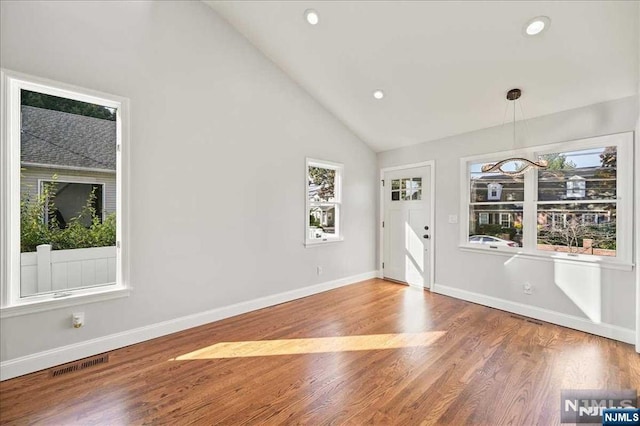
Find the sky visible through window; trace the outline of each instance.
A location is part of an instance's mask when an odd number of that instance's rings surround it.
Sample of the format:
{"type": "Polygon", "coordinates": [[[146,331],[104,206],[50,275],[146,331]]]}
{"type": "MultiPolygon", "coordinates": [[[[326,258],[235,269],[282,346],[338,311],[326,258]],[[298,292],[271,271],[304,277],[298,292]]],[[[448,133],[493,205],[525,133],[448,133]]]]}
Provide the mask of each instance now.
{"type": "Polygon", "coordinates": [[[600,155],[604,152],[605,148],[596,148],[594,149],[590,149],[563,153],[563,155],[566,159],[568,163],[574,163],[576,168],[593,167],[602,166],[602,160],[600,155]]]}

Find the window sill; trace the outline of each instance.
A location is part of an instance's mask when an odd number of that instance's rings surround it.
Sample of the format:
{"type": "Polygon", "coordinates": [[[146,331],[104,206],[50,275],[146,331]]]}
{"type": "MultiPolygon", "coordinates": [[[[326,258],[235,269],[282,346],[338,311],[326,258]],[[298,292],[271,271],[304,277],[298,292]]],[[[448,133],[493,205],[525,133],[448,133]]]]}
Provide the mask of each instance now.
{"type": "Polygon", "coordinates": [[[335,238],[320,240],[307,240],[305,243],[305,247],[313,247],[344,241],[344,237],[339,237],[341,238],[335,238]]]}
{"type": "Polygon", "coordinates": [[[72,306],[98,302],[118,298],[127,297],[130,293],[130,289],[120,286],[113,286],[113,288],[96,290],[94,289],[89,293],[86,292],[73,294],[62,298],[54,298],[51,294],[48,298],[26,301],[22,301],[0,308],[0,319],[42,312],[72,306]]]}
{"type": "Polygon", "coordinates": [[[514,249],[499,248],[495,249],[477,247],[473,247],[466,245],[459,245],[460,251],[496,255],[524,259],[538,260],[542,261],[578,264],[606,269],[612,269],[626,271],[632,271],[635,265],[631,263],[627,263],[602,260],[602,258],[591,258],[584,256],[571,256],[567,254],[562,254],[558,253],[548,254],[535,253],[514,249]]]}

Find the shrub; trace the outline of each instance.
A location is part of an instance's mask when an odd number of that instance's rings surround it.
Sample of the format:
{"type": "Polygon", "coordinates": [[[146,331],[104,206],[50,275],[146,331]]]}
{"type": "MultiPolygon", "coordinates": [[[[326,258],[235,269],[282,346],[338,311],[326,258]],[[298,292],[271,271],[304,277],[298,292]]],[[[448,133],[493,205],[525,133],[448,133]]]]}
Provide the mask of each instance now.
{"type": "Polygon", "coordinates": [[[310,221],[310,226],[315,227],[319,227],[321,223],[320,222],[320,221],[311,214],[309,217],[310,221]]]}
{"type": "Polygon", "coordinates": [[[51,244],[54,250],[112,246],[116,244],[116,218],[115,213],[110,214],[101,222],[93,206],[96,197],[94,192],[91,193],[79,215],[71,219],[63,226],[57,221],[55,213],[55,175],[53,184],[45,184],[40,195],[34,199],[29,192],[24,193],[20,201],[21,221],[20,227],[21,237],[21,252],[35,252],[37,246],[43,244],[51,244]],[[91,217],[91,223],[88,227],[82,224],[81,218],[91,217]],[[44,219],[47,212],[50,220],[47,224],[44,219]]]}
{"type": "Polygon", "coordinates": [[[479,225],[477,229],[477,234],[488,235],[497,235],[503,233],[504,231],[501,225],[499,224],[488,224],[484,225],[479,225]]]}
{"type": "Polygon", "coordinates": [[[565,246],[575,250],[584,246],[584,239],[591,239],[593,248],[616,250],[616,223],[608,223],[595,225],[583,224],[579,221],[574,219],[568,222],[566,226],[550,226],[538,229],[538,243],[543,244],[559,246],[565,246]]]}

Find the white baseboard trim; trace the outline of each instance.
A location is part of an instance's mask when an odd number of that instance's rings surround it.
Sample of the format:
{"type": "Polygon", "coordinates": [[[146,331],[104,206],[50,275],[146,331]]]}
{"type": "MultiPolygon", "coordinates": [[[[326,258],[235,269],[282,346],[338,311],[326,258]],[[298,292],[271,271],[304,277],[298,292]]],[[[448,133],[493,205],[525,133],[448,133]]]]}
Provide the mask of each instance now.
{"type": "Polygon", "coordinates": [[[433,292],[502,310],[585,332],[620,341],[632,344],[635,342],[635,331],[631,329],[604,323],[595,323],[587,319],[550,310],[507,300],[486,295],[439,284],[436,284],[432,290],[433,292]]]}
{"type": "Polygon", "coordinates": [[[5,380],[98,354],[188,329],[245,313],[312,295],[377,277],[378,270],[365,273],[264,297],[206,311],[110,335],[5,361],[0,363],[0,380],[5,380]]]}

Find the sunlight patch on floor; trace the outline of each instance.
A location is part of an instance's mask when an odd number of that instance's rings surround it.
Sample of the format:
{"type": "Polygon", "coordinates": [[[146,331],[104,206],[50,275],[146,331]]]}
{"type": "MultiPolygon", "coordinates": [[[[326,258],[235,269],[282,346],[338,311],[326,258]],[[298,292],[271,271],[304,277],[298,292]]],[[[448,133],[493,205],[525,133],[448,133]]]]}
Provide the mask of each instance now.
{"type": "Polygon", "coordinates": [[[395,349],[410,347],[425,347],[432,344],[446,333],[442,331],[434,331],[432,332],[388,334],[345,336],[272,340],[229,342],[221,342],[177,357],[173,360],[192,360],[284,355],[373,350],[395,349]]]}

